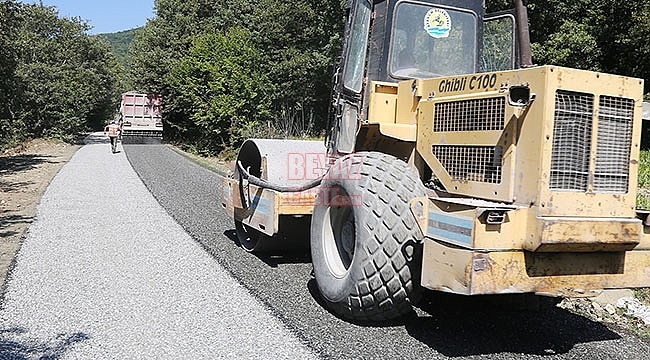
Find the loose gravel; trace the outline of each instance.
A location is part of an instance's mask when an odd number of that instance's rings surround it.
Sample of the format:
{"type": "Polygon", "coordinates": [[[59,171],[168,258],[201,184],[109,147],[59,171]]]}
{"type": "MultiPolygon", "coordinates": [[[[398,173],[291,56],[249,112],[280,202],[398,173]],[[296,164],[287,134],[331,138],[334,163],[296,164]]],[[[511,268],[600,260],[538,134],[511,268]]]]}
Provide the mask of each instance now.
{"type": "Polygon", "coordinates": [[[55,358],[71,359],[230,358],[305,359],[314,357],[312,352],[194,241],[167,213],[151,195],[131,167],[123,151],[113,155],[100,132],[88,137],[88,144],[80,149],[50,184],[37,210],[37,218],[25,238],[10,277],[0,315],[0,359],[55,358]]]}

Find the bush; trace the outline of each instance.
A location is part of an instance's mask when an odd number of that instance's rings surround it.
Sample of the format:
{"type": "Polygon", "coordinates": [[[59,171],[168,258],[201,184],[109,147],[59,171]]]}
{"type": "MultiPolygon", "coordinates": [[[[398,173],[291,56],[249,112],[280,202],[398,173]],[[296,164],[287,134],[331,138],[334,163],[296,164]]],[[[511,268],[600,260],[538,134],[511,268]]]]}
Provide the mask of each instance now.
{"type": "Polygon", "coordinates": [[[168,79],[170,93],[166,107],[170,115],[167,121],[176,130],[176,136],[191,139],[209,152],[216,153],[239,146],[245,137],[255,134],[263,134],[265,125],[270,118],[270,109],[271,103],[269,95],[273,89],[266,76],[260,69],[260,52],[253,46],[248,32],[241,28],[234,28],[223,34],[217,33],[202,34],[194,39],[189,55],[183,58],[172,70],[168,79]]]}

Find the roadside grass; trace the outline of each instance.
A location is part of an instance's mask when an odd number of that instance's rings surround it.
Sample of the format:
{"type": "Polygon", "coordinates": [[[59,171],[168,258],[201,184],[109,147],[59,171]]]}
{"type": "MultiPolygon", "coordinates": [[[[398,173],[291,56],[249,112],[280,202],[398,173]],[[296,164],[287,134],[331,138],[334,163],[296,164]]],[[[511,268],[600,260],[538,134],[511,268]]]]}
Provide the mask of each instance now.
{"type": "Polygon", "coordinates": [[[222,176],[227,177],[231,171],[228,160],[226,160],[215,157],[208,157],[200,155],[195,154],[181,149],[180,147],[172,145],[168,145],[170,149],[194,163],[200,166],[217,173],[222,176]]]}
{"type": "MultiPolygon", "coordinates": [[[[638,179],[637,208],[640,209],[650,209],[650,150],[642,150],[640,153],[638,179]]],[[[645,304],[650,305],[650,288],[644,288],[635,290],[636,297],[645,304]]],[[[648,335],[650,338],[650,330],[648,330],[648,335]]]]}
{"type": "Polygon", "coordinates": [[[636,200],[637,208],[640,209],[646,209],[650,210],[650,150],[642,150],[640,153],[639,165],[638,178],[638,191],[636,200]]]}
{"type": "MultiPolygon", "coordinates": [[[[616,324],[630,331],[643,340],[650,341],[650,325],[645,324],[642,320],[626,314],[623,309],[618,309],[618,314],[625,319],[624,324],[618,323],[616,324]]],[[[642,288],[640,289],[635,289],[633,290],[635,298],[647,306],[650,306],[650,288],[642,288]]]]}
{"type": "Polygon", "coordinates": [[[646,288],[641,288],[643,289],[638,289],[634,290],[635,296],[638,299],[643,302],[647,304],[650,304],[650,289],[646,288]]]}
{"type": "MultiPolygon", "coordinates": [[[[643,209],[650,210],[650,150],[643,150],[640,152],[638,176],[638,189],[636,201],[637,209],[643,209]]],[[[634,290],[635,297],[644,304],[650,306],[650,288],[641,288],[634,290]]],[[[650,339],[650,326],[644,326],[641,322],[634,331],[641,337],[645,339],[650,339]]]]}

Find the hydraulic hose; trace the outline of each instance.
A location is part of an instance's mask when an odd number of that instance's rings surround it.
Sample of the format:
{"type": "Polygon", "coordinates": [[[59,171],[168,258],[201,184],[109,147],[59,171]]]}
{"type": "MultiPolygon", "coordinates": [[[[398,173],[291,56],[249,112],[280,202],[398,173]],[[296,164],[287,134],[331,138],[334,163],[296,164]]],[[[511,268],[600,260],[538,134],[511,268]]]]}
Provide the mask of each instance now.
{"type": "Polygon", "coordinates": [[[282,185],[271,183],[267,181],[250,174],[243,166],[239,160],[237,164],[240,175],[243,179],[245,179],[251,184],[264,188],[281,192],[301,192],[315,187],[320,185],[325,175],[323,175],[316,179],[302,184],[287,186],[289,185],[282,185]]]}

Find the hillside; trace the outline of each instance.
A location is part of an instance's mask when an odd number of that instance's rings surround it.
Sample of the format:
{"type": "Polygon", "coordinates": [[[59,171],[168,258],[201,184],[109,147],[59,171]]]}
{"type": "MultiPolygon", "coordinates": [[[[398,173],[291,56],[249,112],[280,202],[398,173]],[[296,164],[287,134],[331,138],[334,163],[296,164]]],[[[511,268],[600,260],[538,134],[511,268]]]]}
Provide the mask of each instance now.
{"type": "Polygon", "coordinates": [[[130,45],[133,41],[135,32],[140,28],[136,28],[128,30],[113,33],[109,33],[99,34],[96,36],[106,41],[110,44],[112,52],[113,52],[120,63],[126,68],[128,68],[129,48],[130,45]]]}

